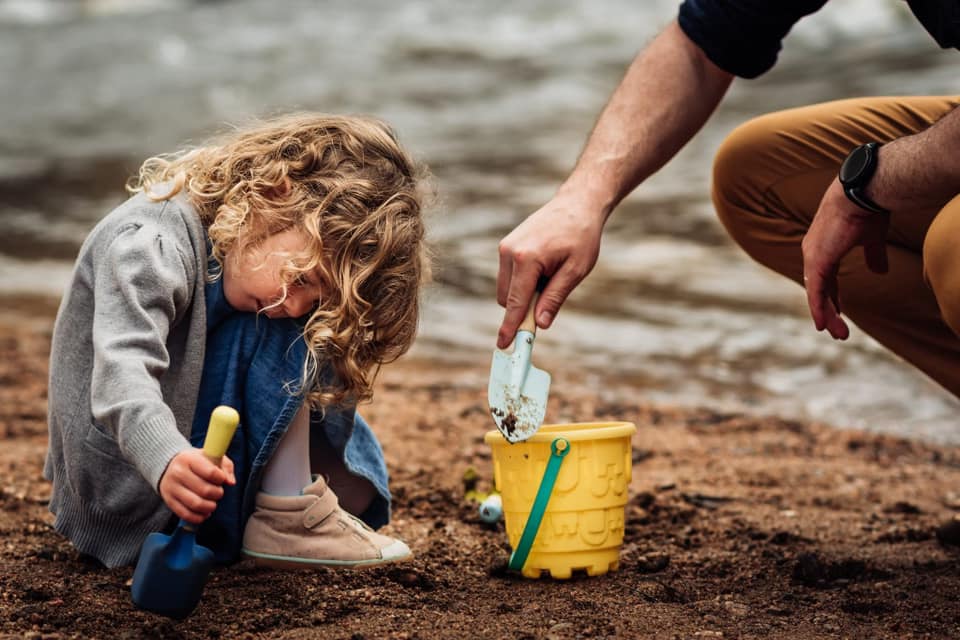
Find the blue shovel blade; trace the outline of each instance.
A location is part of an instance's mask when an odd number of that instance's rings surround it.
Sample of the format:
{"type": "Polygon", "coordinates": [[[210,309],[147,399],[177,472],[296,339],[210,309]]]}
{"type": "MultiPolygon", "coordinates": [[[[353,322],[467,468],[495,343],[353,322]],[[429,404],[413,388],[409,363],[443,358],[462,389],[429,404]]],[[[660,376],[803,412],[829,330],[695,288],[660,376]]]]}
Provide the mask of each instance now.
{"type": "Polygon", "coordinates": [[[186,618],[195,608],[199,602],[214,559],[214,552],[196,543],[194,531],[184,528],[182,521],[172,535],[157,533],[150,534],[143,544],[133,578],[131,590],[133,602],[137,607],[177,619],[186,618]]]}

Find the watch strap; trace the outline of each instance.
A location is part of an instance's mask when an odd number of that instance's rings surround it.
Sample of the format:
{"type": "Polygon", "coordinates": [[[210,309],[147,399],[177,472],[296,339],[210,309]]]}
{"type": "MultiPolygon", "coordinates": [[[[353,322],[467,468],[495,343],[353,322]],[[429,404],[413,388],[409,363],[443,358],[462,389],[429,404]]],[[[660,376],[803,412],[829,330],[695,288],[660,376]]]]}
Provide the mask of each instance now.
{"type": "Polygon", "coordinates": [[[844,191],[849,200],[861,208],[873,213],[882,214],[890,214],[889,210],[881,207],[871,200],[864,194],[862,189],[854,187],[845,187],[844,191]]]}

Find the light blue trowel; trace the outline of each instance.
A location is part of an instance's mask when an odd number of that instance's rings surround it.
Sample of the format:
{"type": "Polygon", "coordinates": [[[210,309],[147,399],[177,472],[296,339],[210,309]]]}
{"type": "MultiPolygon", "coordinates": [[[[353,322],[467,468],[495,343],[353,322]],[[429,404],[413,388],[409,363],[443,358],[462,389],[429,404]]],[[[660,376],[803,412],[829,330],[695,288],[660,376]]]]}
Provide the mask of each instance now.
{"type": "Polygon", "coordinates": [[[494,350],[488,390],[489,410],[498,429],[510,443],[525,441],[536,433],[544,419],[551,380],[550,374],[532,365],[531,358],[536,332],[534,312],[539,294],[545,283],[541,280],[531,301],[525,318],[518,330],[510,350],[494,350]]]}

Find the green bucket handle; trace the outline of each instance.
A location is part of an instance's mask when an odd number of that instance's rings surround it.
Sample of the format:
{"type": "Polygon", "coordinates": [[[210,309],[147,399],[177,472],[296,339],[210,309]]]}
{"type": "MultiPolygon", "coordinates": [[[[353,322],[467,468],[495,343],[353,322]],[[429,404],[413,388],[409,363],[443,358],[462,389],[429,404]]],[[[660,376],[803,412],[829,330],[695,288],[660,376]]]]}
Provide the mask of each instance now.
{"type": "Polygon", "coordinates": [[[519,571],[523,569],[540,527],[543,517],[548,505],[563,459],[570,452],[570,443],[566,438],[558,437],[551,442],[551,456],[545,469],[544,474],[519,542],[509,558],[509,569],[519,571]]]}

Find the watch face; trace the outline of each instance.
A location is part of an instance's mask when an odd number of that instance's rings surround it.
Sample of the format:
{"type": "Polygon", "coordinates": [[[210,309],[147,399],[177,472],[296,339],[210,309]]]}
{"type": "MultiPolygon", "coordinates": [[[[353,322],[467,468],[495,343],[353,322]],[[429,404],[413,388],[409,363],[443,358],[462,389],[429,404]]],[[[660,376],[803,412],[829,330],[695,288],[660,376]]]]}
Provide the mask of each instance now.
{"type": "Polygon", "coordinates": [[[860,176],[869,161],[869,150],[865,145],[855,148],[843,163],[839,173],[839,178],[842,184],[847,184],[853,182],[860,176]]]}

